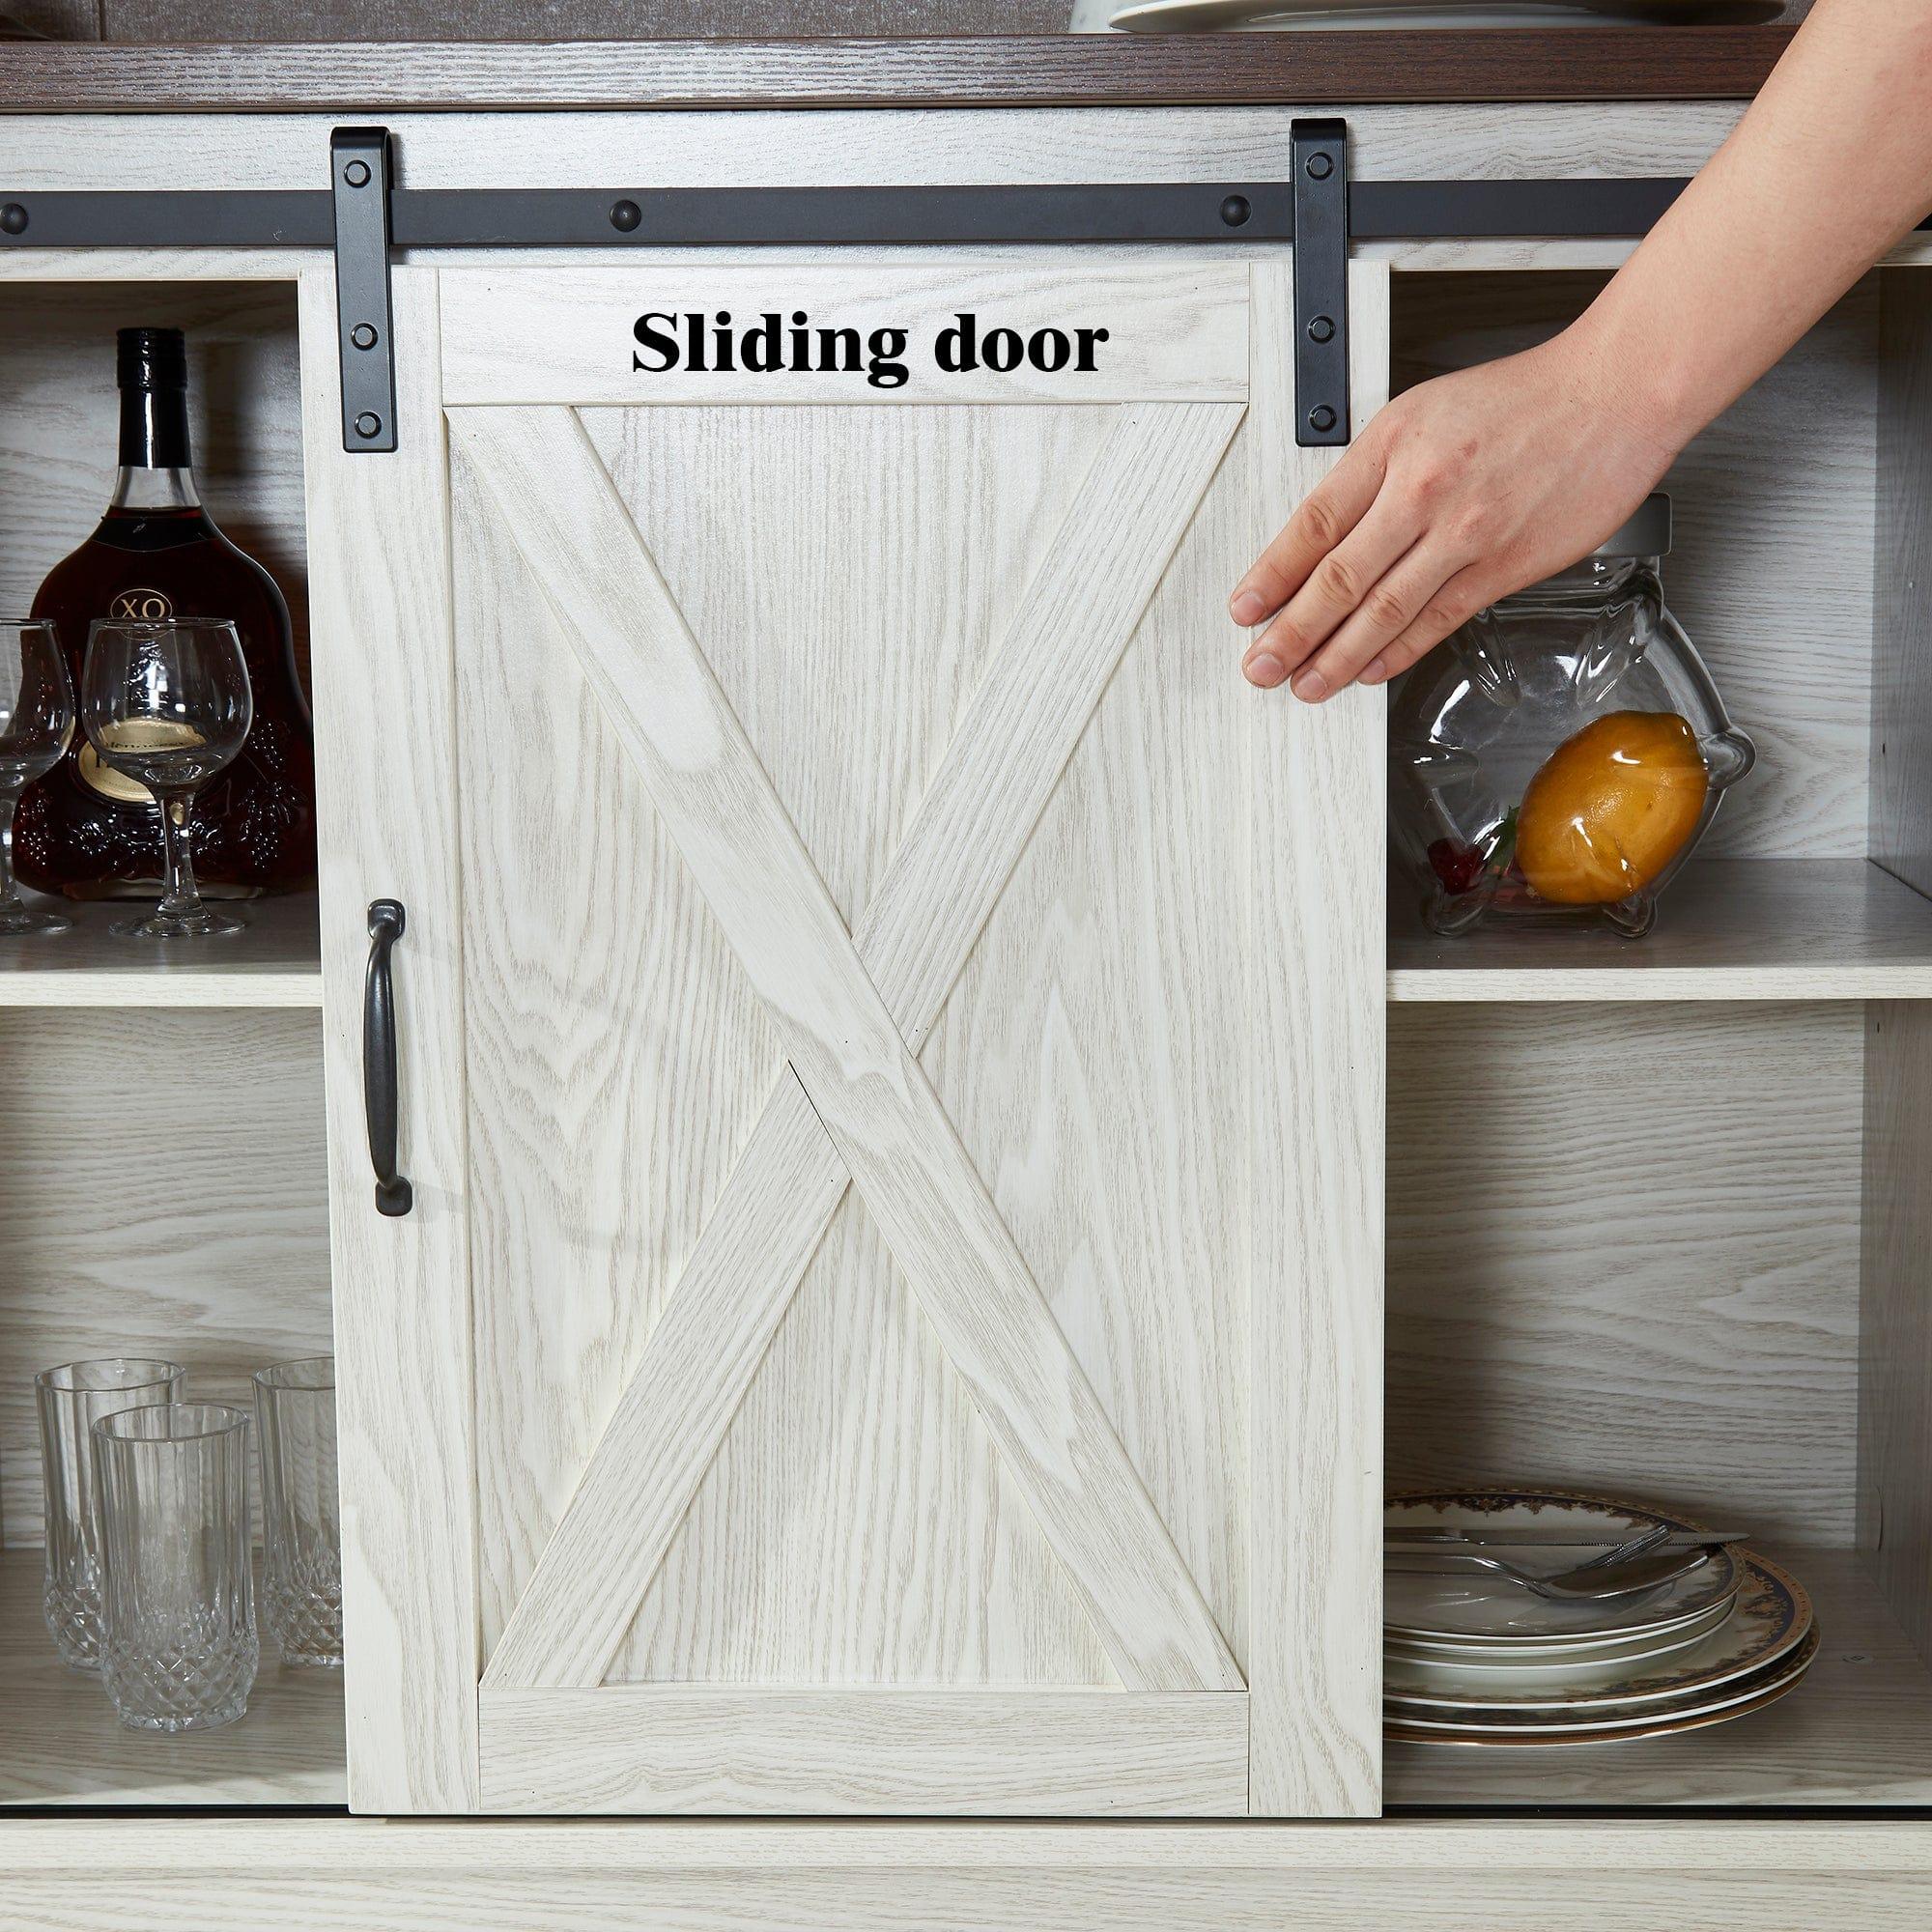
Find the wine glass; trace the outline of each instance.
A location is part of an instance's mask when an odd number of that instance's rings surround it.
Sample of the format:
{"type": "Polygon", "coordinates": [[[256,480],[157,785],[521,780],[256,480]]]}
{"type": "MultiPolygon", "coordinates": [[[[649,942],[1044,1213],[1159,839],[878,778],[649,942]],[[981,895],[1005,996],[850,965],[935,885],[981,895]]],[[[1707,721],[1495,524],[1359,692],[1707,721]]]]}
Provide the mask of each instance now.
{"type": "Polygon", "coordinates": [[[251,685],[236,626],[227,620],[178,618],[153,624],[99,620],[92,624],[82,679],[81,721],[99,760],[147,787],[160,808],[165,866],[164,894],[153,913],[111,926],[116,935],[152,939],[212,936],[244,930],[247,921],[203,903],[193,877],[188,828],[196,792],[238,754],[248,733],[253,713],[251,685]]]}
{"type": "Polygon", "coordinates": [[[51,621],[32,619],[0,621],[0,934],[26,934],[69,929],[73,923],[67,915],[31,910],[19,898],[13,866],[14,815],[23,789],[52,767],[68,748],[74,723],[73,699],[67,669],[51,621]]]}

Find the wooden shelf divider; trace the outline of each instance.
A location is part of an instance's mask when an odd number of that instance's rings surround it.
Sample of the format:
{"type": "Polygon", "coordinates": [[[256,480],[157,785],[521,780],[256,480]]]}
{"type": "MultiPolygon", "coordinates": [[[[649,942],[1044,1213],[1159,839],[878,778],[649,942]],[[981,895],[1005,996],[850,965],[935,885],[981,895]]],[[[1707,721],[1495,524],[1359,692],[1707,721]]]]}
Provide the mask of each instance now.
{"type": "Polygon", "coordinates": [[[125,902],[63,906],[77,922],[73,931],[0,938],[0,1008],[321,1008],[322,1004],[317,901],[313,894],[257,901],[243,908],[251,928],[232,937],[197,942],[140,942],[114,937],[107,927],[140,908],[125,902]]]}
{"type": "Polygon", "coordinates": [[[1699,862],[1666,894],[1651,935],[1632,942],[1603,926],[1485,927],[1458,939],[1441,939],[1423,928],[1405,880],[1391,885],[1388,997],[1392,1002],[1884,1000],[1932,998],[1932,901],[1862,858],[1763,860],[1699,862]]]}

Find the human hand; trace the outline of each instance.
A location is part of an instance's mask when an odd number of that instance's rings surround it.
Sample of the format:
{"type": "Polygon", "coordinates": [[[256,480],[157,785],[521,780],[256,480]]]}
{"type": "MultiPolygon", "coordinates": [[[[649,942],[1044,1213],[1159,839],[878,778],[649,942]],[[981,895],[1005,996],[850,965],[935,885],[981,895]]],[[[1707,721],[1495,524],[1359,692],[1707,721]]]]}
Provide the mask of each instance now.
{"type": "Polygon", "coordinates": [[[1431,381],[1397,397],[1376,416],[1236,585],[1230,612],[1242,625],[1267,624],[1246,644],[1242,672],[1264,690],[1288,682],[1296,697],[1316,703],[1356,680],[1375,685],[1395,676],[1488,604],[1573,564],[1622,525],[1659,481],[1694,425],[1674,426],[1662,407],[1641,403],[1645,388],[1574,328],[1527,352],[1431,381]]]}

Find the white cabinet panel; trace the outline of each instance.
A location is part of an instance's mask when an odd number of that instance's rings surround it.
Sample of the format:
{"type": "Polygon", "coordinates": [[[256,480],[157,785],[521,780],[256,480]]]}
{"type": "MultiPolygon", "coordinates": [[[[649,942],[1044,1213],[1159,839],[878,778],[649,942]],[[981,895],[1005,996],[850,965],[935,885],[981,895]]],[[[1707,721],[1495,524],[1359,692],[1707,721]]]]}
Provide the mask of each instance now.
{"type": "MultiPolygon", "coordinates": [[[[1245,688],[1224,596],[1261,540],[1333,457],[1293,446],[1286,266],[1088,269],[1062,251],[1034,268],[827,260],[808,271],[669,263],[582,273],[447,270],[440,279],[446,483],[417,520],[384,524],[383,459],[319,466],[334,517],[369,543],[448,545],[448,621],[382,627],[453,691],[447,738],[389,747],[440,800],[433,909],[432,1034],[461,1033],[463,1074],[429,1099],[464,1149],[465,1279],[436,1286],[474,1374],[437,1434],[474,1461],[472,1514],[431,1518],[365,1596],[410,1591],[411,1563],[474,1579],[474,1606],[441,1605],[474,1733],[370,1735],[372,1750],[469,1757],[437,1773],[390,1765],[381,1781],[495,1809],[1352,1813],[1376,1806],[1378,1690],[1361,1605],[1378,1587],[1381,932],[1378,889],[1337,906],[1332,878],[1380,879],[1380,697],[1308,711],[1245,688]],[[785,368],[756,377],[633,367],[639,315],[792,310],[859,329],[909,325],[904,384],[785,368]],[[1104,319],[1098,370],[945,371],[931,328],[966,313],[1033,337],[1104,319]]],[[[1386,381],[1386,274],[1357,270],[1358,404],[1386,381]]],[[[398,1613],[399,1674],[456,1694],[417,1603],[398,1613]]],[[[408,1312],[370,1290],[346,1300],[371,1352],[408,1312]]],[[[339,967],[329,992],[340,1088],[360,975],[339,967]]],[[[338,1240],[338,1266],[382,1267],[384,1227],[338,1240]]],[[[372,810],[345,868],[377,881],[383,833],[372,810]]],[[[336,1212],[373,1223],[366,1177],[345,1172],[336,1212]]]]}

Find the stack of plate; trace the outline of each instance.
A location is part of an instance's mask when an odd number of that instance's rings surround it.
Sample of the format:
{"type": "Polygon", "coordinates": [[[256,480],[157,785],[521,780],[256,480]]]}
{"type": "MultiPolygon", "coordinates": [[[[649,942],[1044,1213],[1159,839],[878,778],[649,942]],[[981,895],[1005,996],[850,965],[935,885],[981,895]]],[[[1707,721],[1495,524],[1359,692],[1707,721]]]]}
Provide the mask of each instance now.
{"type": "MultiPolygon", "coordinates": [[[[1760,1710],[1793,1688],[1817,1653],[1819,1635],[1807,1595],[1794,1579],[1765,1559],[1736,1545],[1715,1548],[1703,1563],[1651,1591],[1600,1604],[1552,1603],[1507,1578],[1450,1562],[1414,1561],[1414,1547],[1392,1546],[1385,1599],[1384,1681],[1386,1735],[1401,1741],[1492,1746],[1598,1744],[1688,1731],[1760,1710]]],[[[1388,1526],[1479,1531],[1484,1552],[1536,1576],[1564,1570],[1593,1552],[1491,1540],[1515,1525],[1608,1547],[1659,1521],[1678,1530],[1696,1524],[1607,1499],[1559,1492],[1497,1492],[1404,1495],[1387,1506],[1388,1526]]]]}

